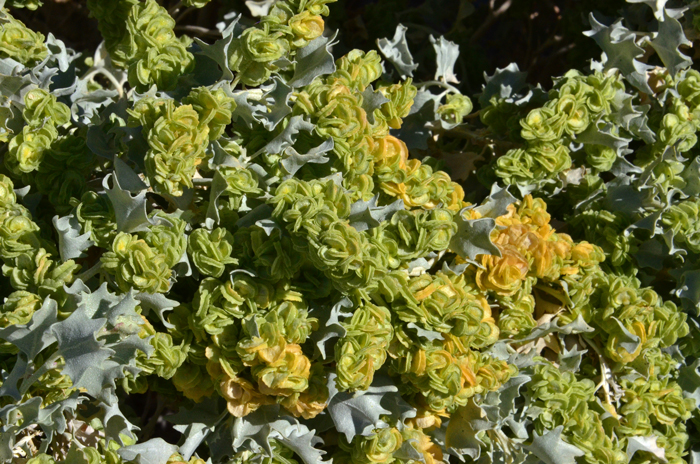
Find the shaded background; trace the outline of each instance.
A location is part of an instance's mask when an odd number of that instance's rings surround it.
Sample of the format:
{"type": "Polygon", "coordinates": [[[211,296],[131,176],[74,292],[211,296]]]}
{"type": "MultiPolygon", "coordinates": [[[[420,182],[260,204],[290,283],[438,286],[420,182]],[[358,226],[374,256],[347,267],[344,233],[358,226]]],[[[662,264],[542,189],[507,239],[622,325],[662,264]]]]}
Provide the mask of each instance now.
{"type": "MultiPolygon", "coordinates": [[[[331,13],[326,26],[340,31],[340,42],[335,51],[336,57],[354,48],[368,50],[376,47],[376,38],[393,36],[397,24],[401,23],[408,27],[408,39],[416,62],[430,63],[419,69],[417,78],[431,75],[434,55],[427,38],[442,35],[460,45],[461,55],[456,70],[463,93],[473,95],[480,91],[484,72],[491,74],[498,67],[502,68],[513,61],[529,73],[529,82],[548,88],[551,84],[551,77],[563,75],[568,69],[585,67],[588,59],[600,57],[600,51],[592,40],[581,37],[582,31],[589,29],[587,15],[594,10],[598,18],[615,18],[625,5],[624,0],[342,0],[330,5],[331,13]]],[[[45,0],[44,6],[35,11],[17,10],[12,13],[30,27],[45,34],[51,32],[69,46],[90,56],[101,41],[96,20],[90,19],[85,0],[45,0]]],[[[174,16],[177,21],[176,32],[199,37],[209,43],[217,38],[216,24],[226,12],[235,11],[243,13],[250,24],[255,22],[243,0],[213,0],[202,9],[179,9],[174,16]]],[[[159,0],[165,8],[172,9],[178,4],[177,0],[159,0]]]]}

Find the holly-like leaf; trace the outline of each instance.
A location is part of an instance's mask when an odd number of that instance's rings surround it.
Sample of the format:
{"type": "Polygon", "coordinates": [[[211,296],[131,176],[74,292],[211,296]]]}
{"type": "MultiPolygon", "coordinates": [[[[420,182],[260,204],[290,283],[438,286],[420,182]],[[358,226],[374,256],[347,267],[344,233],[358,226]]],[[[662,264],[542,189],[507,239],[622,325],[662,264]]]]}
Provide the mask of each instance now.
{"type": "Polygon", "coordinates": [[[636,335],[631,333],[623,324],[617,317],[611,317],[621,335],[618,341],[618,345],[622,347],[626,351],[631,354],[635,353],[639,346],[641,342],[640,337],[636,335]]]}
{"type": "Polygon", "coordinates": [[[441,333],[429,330],[426,330],[411,322],[407,324],[408,328],[415,330],[417,336],[426,339],[430,341],[439,340],[445,340],[441,333]]]}
{"type": "Polygon", "coordinates": [[[470,220],[463,217],[463,209],[455,218],[458,227],[458,231],[453,237],[450,244],[450,249],[463,258],[473,260],[479,255],[483,254],[501,256],[500,250],[491,240],[490,235],[496,226],[495,220],[491,218],[483,218],[470,220]]]}
{"type": "Polygon", "coordinates": [[[582,360],[582,356],[588,352],[588,350],[579,350],[574,346],[570,351],[564,346],[562,351],[559,355],[559,370],[566,372],[578,372],[582,360]]]}
{"type": "Polygon", "coordinates": [[[554,317],[553,319],[538,326],[529,333],[526,337],[517,340],[518,342],[531,341],[541,338],[553,333],[559,333],[564,335],[595,332],[595,329],[589,326],[583,319],[581,315],[579,315],[576,320],[568,324],[561,326],[558,323],[558,318],[554,317]]]}
{"type": "Polygon", "coordinates": [[[532,444],[524,447],[542,461],[545,464],[576,464],[575,458],[583,455],[585,453],[575,446],[569,444],[562,440],[561,435],[563,427],[559,426],[554,429],[547,431],[541,436],[534,432],[534,438],[532,444]]]}
{"type": "Polygon", "coordinates": [[[65,261],[76,258],[80,258],[86,256],[85,251],[95,244],[90,239],[91,234],[88,232],[84,234],[80,234],[81,228],[80,224],[73,214],[59,218],[59,216],[54,216],[53,223],[58,233],[59,245],[59,252],[61,260],[65,261]]]}
{"type": "Polygon", "coordinates": [[[372,433],[373,429],[387,426],[384,422],[380,420],[380,416],[390,414],[390,411],[381,406],[382,400],[386,394],[399,392],[397,388],[389,382],[383,382],[381,376],[376,376],[373,384],[368,390],[356,392],[355,394],[338,391],[335,384],[336,374],[332,373],[328,376],[328,386],[330,398],[327,408],[338,432],[344,434],[349,443],[355,435],[361,435],[366,436],[372,433]]]}
{"type": "Polygon", "coordinates": [[[349,298],[345,297],[331,307],[320,308],[312,313],[319,319],[319,330],[315,331],[311,334],[311,338],[316,344],[317,349],[321,355],[322,359],[326,359],[326,342],[332,339],[337,338],[344,337],[347,332],[340,321],[341,316],[344,318],[352,316],[352,312],[344,312],[342,308],[353,308],[353,303],[349,298]]]}
{"type": "Polygon", "coordinates": [[[633,86],[642,91],[650,94],[654,93],[648,84],[646,72],[653,67],[636,60],[644,55],[644,49],[637,45],[635,34],[622,25],[622,20],[618,20],[610,26],[606,26],[598,21],[591,12],[589,20],[592,30],[584,32],[586,36],[591,37],[605,53],[606,59],[604,66],[605,70],[617,68],[633,86]]]}
{"type": "Polygon", "coordinates": [[[161,438],[154,438],[142,443],[128,446],[118,449],[117,452],[122,459],[126,461],[133,461],[137,464],[165,464],[172,455],[178,452],[178,447],[168,443],[161,438]]]}
{"type": "Polygon", "coordinates": [[[685,36],[682,25],[675,18],[671,17],[664,11],[665,18],[659,22],[658,32],[656,36],[650,43],[665,66],[674,76],[680,70],[688,68],[693,62],[691,58],[680,52],[679,46],[692,46],[692,43],[685,36]]]}
{"type": "Polygon", "coordinates": [[[620,154],[626,148],[627,148],[632,139],[617,136],[612,134],[613,126],[609,124],[592,124],[584,131],[576,136],[576,141],[580,143],[594,145],[600,145],[613,148],[620,154]]]}
{"type": "Polygon", "coordinates": [[[219,425],[229,415],[221,397],[208,398],[199,403],[195,404],[191,409],[182,408],[175,414],[167,417],[168,422],[174,424],[174,428],[182,434],[184,441],[179,447],[180,454],[187,460],[193,455],[197,448],[219,425]]]}
{"type": "Polygon", "coordinates": [[[516,201],[515,197],[509,193],[507,188],[502,188],[495,184],[492,187],[490,195],[481,205],[474,208],[482,217],[487,217],[495,219],[506,214],[508,211],[508,206],[516,201]]]}
{"type": "Polygon", "coordinates": [[[212,60],[218,65],[221,70],[220,80],[224,80],[229,81],[233,80],[234,76],[229,66],[229,58],[231,53],[230,46],[235,36],[234,31],[241,15],[235,15],[229,24],[222,32],[223,38],[210,45],[197,38],[194,39],[195,43],[200,47],[200,51],[196,53],[212,60]]]}
{"type": "Polygon", "coordinates": [[[330,48],[337,43],[335,40],[337,32],[331,37],[327,37],[321,36],[311,41],[308,45],[297,51],[295,72],[291,80],[287,84],[293,88],[303,87],[309,84],[318,76],[334,73],[336,69],[335,61],[331,52],[330,48]]]}
{"type": "Polygon", "coordinates": [[[323,155],[332,150],[334,146],[334,142],[331,137],[320,145],[312,149],[307,154],[300,154],[291,146],[286,148],[284,152],[285,157],[279,163],[288,174],[285,179],[290,178],[307,163],[323,164],[328,162],[329,158],[323,155]]]}
{"type": "Polygon", "coordinates": [[[304,424],[294,423],[276,429],[278,436],[275,437],[277,441],[293,451],[300,457],[305,464],[320,464],[329,463],[332,461],[324,461],[322,458],[326,452],[318,449],[316,445],[324,443],[321,439],[315,435],[314,430],[309,430],[304,424]]]}
{"type": "Polygon", "coordinates": [[[460,83],[454,72],[454,67],[456,62],[459,57],[459,45],[446,39],[442,36],[436,39],[431,35],[429,38],[432,45],[436,53],[437,68],[435,75],[435,80],[451,83],[460,83]]]}
{"type": "MultiPolygon", "coordinates": [[[[116,353],[97,340],[96,334],[107,322],[105,318],[84,320],[85,314],[73,313],[69,318],[54,325],[52,330],[58,341],[58,351],[65,360],[65,365],[62,370],[72,381],[74,386],[83,387],[83,378],[87,372],[94,369],[101,370],[104,362],[116,353]]],[[[96,392],[90,391],[91,395],[96,392]]]]}
{"type": "Polygon", "coordinates": [[[288,102],[292,92],[292,88],[286,84],[278,77],[274,77],[272,86],[266,92],[263,96],[262,101],[266,102],[267,106],[267,112],[263,123],[267,129],[271,131],[288,115],[293,111],[289,106],[288,102]]]}
{"type": "Polygon", "coordinates": [[[385,103],[391,101],[380,92],[375,90],[371,84],[362,92],[362,107],[366,112],[368,121],[373,125],[375,122],[374,111],[380,108],[385,103]]]}
{"type": "Polygon", "coordinates": [[[693,270],[692,269],[683,271],[678,279],[678,286],[675,292],[676,296],[688,302],[689,306],[693,307],[695,316],[700,316],[700,270],[693,270]]]}
{"type": "Polygon", "coordinates": [[[519,92],[526,87],[527,72],[520,72],[517,63],[512,63],[504,68],[497,68],[493,75],[489,76],[484,73],[484,78],[486,83],[483,87],[482,93],[479,96],[479,102],[482,108],[488,106],[491,98],[495,95],[501,98],[508,99],[515,96],[519,92]]]}
{"type": "Polygon", "coordinates": [[[236,122],[243,121],[250,129],[256,123],[266,121],[267,108],[264,104],[260,103],[260,95],[253,90],[231,92],[228,83],[225,83],[222,88],[229,91],[226,93],[234,99],[236,106],[232,114],[232,121],[236,122]]]}
{"type": "Polygon", "coordinates": [[[142,322],[141,316],[134,310],[138,303],[131,292],[124,295],[115,295],[108,292],[106,283],[93,293],[85,292],[79,295],[79,302],[76,308],[67,319],[54,324],[51,328],[58,342],[57,351],[63,358],[65,363],[62,372],[70,377],[75,388],[82,388],[94,397],[104,399],[109,398],[109,392],[115,388],[115,379],[124,377],[125,368],[136,374],[135,358],[138,350],[150,355],[152,348],[149,343],[138,336],[142,322]]]}
{"type": "Polygon", "coordinates": [[[406,34],[407,28],[400,23],[396,29],[394,36],[392,40],[385,38],[377,39],[377,44],[380,51],[396,68],[403,78],[408,77],[412,77],[413,73],[418,67],[414,62],[406,40],[406,34]]]}
{"type": "Polygon", "coordinates": [[[467,405],[456,410],[450,418],[445,434],[445,445],[459,454],[468,456],[475,461],[481,456],[481,449],[485,444],[477,435],[478,432],[493,428],[493,423],[487,419],[486,414],[472,399],[467,404],[467,405]]]}
{"type": "Polygon", "coordinates": [[[658,21],[664,21],[665,16],[665,10],[666,10],[665,6],[668,0],[627,0],[628,3],[642,3],[646,4],[653,10],[654,14],[658,21]]]}
{"type": "Polygon", "coordinates": [[[146,212],[146,190],[142,191],[134,196],[127,190],[122,188],[114,173],[110,173],[103,179],[103,186],[108,197],[113,207],[115,213],[118,231],[129,232],[147,231],[151,224],[146,212]],[[110,179],[113,185],[114,186],[110,186],[110,179]]]}
{"type": "Polygon", "coordinates": [[[430,127],[437,118],[436,111],[440,103],[441,98],[426,90],[419,90],[415,98],[408,116],[404,119],[400,129],[391,132],[405,142],[409,149],[418,149],[423,150],[428,148],[427,141],[432,132],[430,127]]]}
{"type": "Polygon", "coordinates": [[[28,360],[32,360],[41,352],[50,345],[56,341],[55,335],[50,329],[53,324],[57,322],[57,303],[50,298],[46,298],[43,303],[41,308],[35,312],[29,324],[25,325],[14,325],[0,330],[0,338],[16,346],[26,356],[28,360]]]}
{"type": "Polygon", "coordinates": [[[678,382],[679,386],[683,389],[683,393],[685,397],[694,399],[697,407],[700,407],[700,359],[696,359],[691,365],[681,367],[678,382]]]}
{"type": "Polygon", "coordinates": [[[274,430],[283,429],[287,426],[296,423],[293,418],[286,416],[280,416],[280,409],[279,405],[265,405],[244,417],[236,418],[232,431],[233,443],[234,449],[238,449],[248,441],[254,442],[257,446],[261,448],[270,456],[272,456],[272,447],[269,441],[274,430]]]}
{"type": "Polygon", "coordinates": [[[399,199],[388,205],[382,206],[376,206],[380,196],[376,195],[367,201],[359,200],[352,204],[350,215],[348,219],[352,227],[359,231],[367,230],[378,226],[382,222],[390,219],[398,211],[405,209],[403,201],[399,199]]]}
{"type": "Polygon", "coordinates": [[[640,452],[645,452],[654,455],[662,464],[667,462],[665,455],[665,449],[657,444],[657,436],[655,435],[641,437],[637,436],[627,438],[627,447],[626,452],[629,460],[631,460],[635,453],[640,452]]]}
{"type": "Polygon", "coordinates": [[[292,116],[289,122],[282,132],[256,153],[253,157],[257,156],[264,152],[272,154],[277,154],[281,153],[287,148],[293,146],[296,140],[297,135],[303,130],[309,132],[313,131],[315,127],[311,122],[305,120],[302,115],[292,116]]]}
{"type": "Polygon", "coordinates": [[[154,294],[142,293],[138,293],[133,297],[137,300],[144,311],[144,315],[147,315],[150,310],[154,310],[159,319],[164,326],[169,329],[175,328],[175,326],[168,322],[165,317],[164,313],[173,309],[181,304],[178,301],[169,299],[164,295],[159,293],[154,294]]]}

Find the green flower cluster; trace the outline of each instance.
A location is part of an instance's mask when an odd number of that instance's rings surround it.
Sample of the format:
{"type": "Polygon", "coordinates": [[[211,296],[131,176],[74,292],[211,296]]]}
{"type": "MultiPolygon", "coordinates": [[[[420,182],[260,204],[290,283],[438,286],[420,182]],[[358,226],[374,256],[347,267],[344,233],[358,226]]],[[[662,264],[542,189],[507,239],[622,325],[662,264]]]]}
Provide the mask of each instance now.
{"type": "Polygon", "coordinates": [[[16,134],[8,143],[8,153],[4,161],[5,167],[14,175],[19,176],[36,171],[40,167],[46,152],[59,135],[58,128],[67,124],[70,120],[71,115],[70,110],[65,104],[58,102],[56,96],[42,89],[34,89],[24,94],[24,108],[22,114],[24,125],[21,132],[16,134]]]}
{"type": "MultiPolygon", "coordinates": [[[[147,177],[156,191],[176,196],[182,196],[184,188],[193,188],[192,180],[198,167],[205,157],[205,149],[208,138],[210,121],[199,121],[199,113],[190,105],[177,106],[173,100],[167,100],[147,98],[138,102],[130,112],[129,125],[141,126],[141,130],[149,145],[149,150],[146,154],[145,159],[147,177]]],[[[202,113],[208,115],[206,110],[202,108],[202,113]]]]}
{"type": "MultiPolygon", "coordinates": [[[[48,51],[44,43],[44,37],[41,33],[33,31],[25,26],[22,22],[11,16],[7,10],[3,9],[0,12],[0,58],[11,58],[25,65],[29,66],[39,62],[47,57],[48,51]]],[[[37,4],[34,2],[26,2],[31,10],[32,5],[37,4]]]]}
{"type": "Polygon", "coordinates": [[[232,41],[228,56],[228,64],[231,70],[237,73],[236,79],[245,85],[256,86],[268,80],[273,73],[286,67],[285,60],[293,56],[295,51],[322,35],[324,28],[323,16],[327,16],[329,12],[327,4],[336,0],[285,0],[274,3],[268,15],[264,16],[258,24],[245,30],[240,36],[232,41]]]}
{"type": "MultiPolygon", "coordinates": [[[[495,173],[507,184],[528,183],[555,177],[572,166],[569,144],[587,130],[596,131],[606,123],[618,92],[624,91],[624,85],[618,76],[605,76],[599,73],[585,76],[576,71],[571,71],[558,81],[550,92],[548,100],[544,106],[531,110],[520,122],[520,136],[526,147],[510,150],[496,161],[495,173]]],[[[618,153],[612,148],[597,144],[586,144],[585,149],[588,165],[599,171],[609,171],[616,159],[618,153]]],[[[486,107],[481,117],[485,124],[498,117],[493,113],[498,107],[486,107]]]]}
{"type": "Polygon", "coordinates": [[[187,49],[192,40],[186,37],[177,38],[173,30],[175,22],[165,9],[154,0],[147,0],[143,2],[136,0],[110,0],[106,1],[90,0],[87,5],[92,14],[99,22],[99,27],[114,64],[128,70],[129,83],[137,89],[146,90],[154,85],[163,90],[168,90],[174,88],[180,76],[192,70],[194,63],[193,55],[187,49]]]}

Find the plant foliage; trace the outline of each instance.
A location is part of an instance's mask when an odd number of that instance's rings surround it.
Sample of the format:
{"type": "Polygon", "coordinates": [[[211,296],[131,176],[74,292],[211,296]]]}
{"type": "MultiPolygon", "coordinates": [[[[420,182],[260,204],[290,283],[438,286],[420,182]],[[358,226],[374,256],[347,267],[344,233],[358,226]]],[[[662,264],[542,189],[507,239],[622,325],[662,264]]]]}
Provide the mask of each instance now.
{"type": "MultiPolygon", "coordinates": [[[[27,464],[245,464],[393,463],[700,464],[700,258],[700,75],[689,52],[700,17],[695,6],[628,0],[618,21],[591,13],[582,40],[596,42],[603,54],[555,79],[550,89],[531,85],[515,63],[486,76],[479,95],[460,92],[459,45],[443,37],[429,37],[430,62],[423,50],[412,50],[403,24],[371,49],[334,54],[340,32],[325,27],[334,0],[247,1],[257,22],[229,13],[209,40],[176,34],[177,22],[157,0],[87,0],[104,41],[88,59],[55,37],[30,30],[12,12],[41,7],[38,1],[0,0],[0,289],[0,461],[27,464]],[[130,400],[145,396],[158,402],[152,419],[130,408],[130,400]],[[163,417],[180,437],[153,436],[163,417]]],[[[183,8],[203,8],[209,1],[184,0],[183,8]]]]}

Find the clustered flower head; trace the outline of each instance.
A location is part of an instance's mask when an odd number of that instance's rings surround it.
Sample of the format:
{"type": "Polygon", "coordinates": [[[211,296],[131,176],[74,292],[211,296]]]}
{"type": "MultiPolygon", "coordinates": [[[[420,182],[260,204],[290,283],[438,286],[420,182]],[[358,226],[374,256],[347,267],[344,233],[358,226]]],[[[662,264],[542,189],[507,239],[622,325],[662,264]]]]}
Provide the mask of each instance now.
{"type": "MultiPolygon", "coordinates": [[[[523,96],[514,76],[489,77],[476,119],[472,100],[458,91],[448,60],[458,46],[442,38],[434,43],[438,64],[435,80],[421,82],[404,67],[413,60],[400,36],[379,42],[381,52],[354,50],[335,58],[323,25],[333,0],[285,0],[274,2],[255,25],[225,24],[215,45],[175,36],[175,21],[156,0],[87,0],[110,53],[110,64],[93,66],[75,83],[77,97],[63,83],[67,59],[74,77],[78,59],[32,32],[2,9],[0,63],[16,66],[15,87],[0,87],[0,253],[3,296],[0,317],[0,461],[33,464],[133,464],[260,464],[441,464],[460,458],[480,463],[615,464],[685,463],[697,442],[698,404],[700,209],[696,136],[700,106],[700,72],[650,68],[642,93],[623,66],[595,65],[589,74],[573,70],[555,81],[549,93],[535,87],[523,96]],[[476,184],[455,182],[446,153],[460,143],[466,151],[482,146],[478,180],[490,179],[488,194],[476,184]],[[157,403],[154,419],[144,423],[123,405],[137,397],[157,403]],[[152,437],[164,412],[183,438],[177,445],[152,437]],[[415,139],[426,132],[425,147],[415,139]]],[[[181,6],[203,8],[209,2],[185,0],[181,6]]],[[[10,6],[34,8],[35,2],[12,1],[10,6]]]]}

